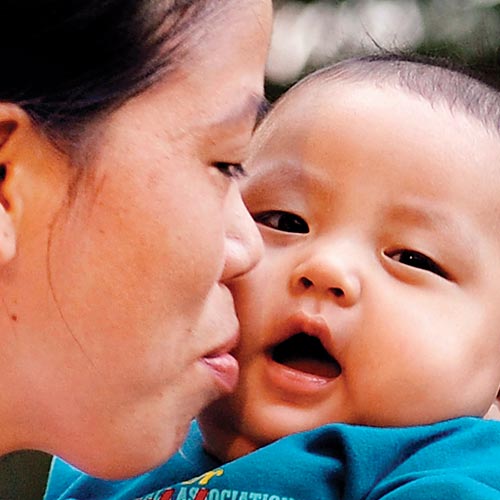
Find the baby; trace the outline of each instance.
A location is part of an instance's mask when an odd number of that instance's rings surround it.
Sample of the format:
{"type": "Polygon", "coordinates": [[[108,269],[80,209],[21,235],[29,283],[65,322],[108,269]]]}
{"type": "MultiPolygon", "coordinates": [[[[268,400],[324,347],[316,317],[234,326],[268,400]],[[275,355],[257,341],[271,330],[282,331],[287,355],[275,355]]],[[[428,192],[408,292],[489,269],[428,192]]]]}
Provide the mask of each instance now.
{"type": "Polygon", "coordinates": [[[332,422],[377,426],[408,426],[435,422],[462,416],[484,416],[497,401],[500,379],[500,95],[463,75],[435,67],[402,60],[373,58],[347,61],[313,74],[286,94],[256,132],[243,186],[244,201],[260,228],[266,246],[263,260],[253,272],[233,289],[243,334],[237,353],[242,381],[235,393],[211,406],[200,420],[209,450],[226,462],[289,434],[332,422]]]}
{"type": "MultiPolygon", "coordinates": [[[[477,418],[496,413],[500,384],[500,95],[472,78],[438,66],[394,56],[351,59],[308,76],[281,99],[257,129],[242,186],[246,204],[260,228],[266,248],[262,262],[236,285],[233,290],[241,324],[241,341],[236,353],[242,371],[236,392],[208,407],[199,419],[206,450],[222,462],[234,461],[192,480],[143,497],[166,500],[263,500],[337,498],[357,499],[500,498],[500,423],[477,418]]],[[[196,459],[183,455],[192,468],[188,470],[175,461],[139,480],[140,488],[124,483],[114,491],[138,496],[159,483],[171,484],[216,466],[218,461],[193,466],[203,453],[199,444],[196,459]]],[[[74,488],[63,498],[86,498],[74,488]]],[[[85,477],[82,484],[101,484],[85,477]]]]}

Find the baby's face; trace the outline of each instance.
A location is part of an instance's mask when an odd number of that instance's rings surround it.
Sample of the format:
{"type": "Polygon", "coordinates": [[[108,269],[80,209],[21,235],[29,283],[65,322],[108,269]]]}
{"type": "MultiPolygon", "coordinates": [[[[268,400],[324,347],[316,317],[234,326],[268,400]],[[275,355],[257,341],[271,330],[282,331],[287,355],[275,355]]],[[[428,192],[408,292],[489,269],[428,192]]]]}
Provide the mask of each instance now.
{"type": "Polygon", "coordinates": [[[276,108],[256,134],[243,190],[245,202],[259,226],[265,245],[265,256],[256,269],[238,283],[234,289],[241,325],[242,340],[237,352],[241,367],[241,382],[235,394],[209,408],[201,420],[208,436],[208,447],[224,458],[232,458],[288,434],[331,422],[389,426],[421,424],[463,415],[484,415],[496,397],[500,381],[500,140],[474,121],[406,93],[391,88],[379,89],[370,84],[316,84],[298,89],[276,108]]]}

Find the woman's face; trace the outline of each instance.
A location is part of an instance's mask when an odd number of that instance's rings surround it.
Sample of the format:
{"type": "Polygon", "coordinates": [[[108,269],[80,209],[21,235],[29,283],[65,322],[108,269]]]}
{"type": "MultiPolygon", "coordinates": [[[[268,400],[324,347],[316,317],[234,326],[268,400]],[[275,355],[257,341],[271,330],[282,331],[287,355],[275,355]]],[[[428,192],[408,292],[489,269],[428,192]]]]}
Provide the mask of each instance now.
{"type": "MultiPolygon", "coordinates": [[[[17,257],[13,264],[21,268],[25,289],[10,287],[4,298],[11,318],[16,317],[11,342],[26,340],[16,371],[29,394],[19,415],[33,412],[25,444],[58,454],[91,473],[105,477],[117,477],[139,473],[158,464],[174,452],[184,436],[188,423],[207,403],[235,386],[238,365],[227,353],[237,341],[238,324],[227,282],[250,269],[260,257],[261,240],[242,202],[235,180],[227,175],[227,164],[242,162],[263,92],[263,75],[271,23],[271,1],[245,0],[225,9],[223,22],[206,26],[201,45],[191,50],[189,61],[175,74],[113,112],[89,141],[89,151],[71,203],[66,206],[59,196],[49,197],[35,213],[29,213],[28,230],[19,236],[17,257]]],[[[53,163],[53,184],[58,183],[58,163],[53,163]]],[[[64,158],[59,158],[61,173],[65,170],[64,158]]]]}

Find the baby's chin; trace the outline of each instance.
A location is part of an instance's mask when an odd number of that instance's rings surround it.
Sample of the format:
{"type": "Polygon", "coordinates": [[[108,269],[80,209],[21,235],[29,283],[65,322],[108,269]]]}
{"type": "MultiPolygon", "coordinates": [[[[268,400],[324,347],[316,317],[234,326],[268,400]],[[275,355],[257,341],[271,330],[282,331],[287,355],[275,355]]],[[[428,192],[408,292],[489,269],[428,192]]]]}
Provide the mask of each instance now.
{"type": "Polygon", "coordinates": [[[261,447],[270,443],[266,442],[257,442],[250,436],[244,435],[239,428],[237,418],[228,411],[224,411],[228,407],[224,405],[214,404],[205,409],[197,419],[203,436],[203,444],[206,451],[224,463],[238,458],[252,452],[261,447]]]}
{"type": "Polygon", "coordinates": [[[315,427],[330,423],[330,419],[311,418],[310,411],[306,412],[280,405],[258,406],[241,404],[241,399],[233,394],[218,400],[208,406],[197,419],[203,436],[205,450],[218,459],[223,462],[231,461],[252,452],[288,435],[310,430],[315,427]],[[249,407],[255,410],[251,411],[249,407]]]}
{"type": "Polygon", "coordinates": [[[239,435],[225,442],[226,443],[215,442],[215,440],[204,441],[204,448],[209,454],[214,456],[223,463],[226,463],[246,455],[256,450],[261,447],[249,440],[244,436],[239,435]]]}

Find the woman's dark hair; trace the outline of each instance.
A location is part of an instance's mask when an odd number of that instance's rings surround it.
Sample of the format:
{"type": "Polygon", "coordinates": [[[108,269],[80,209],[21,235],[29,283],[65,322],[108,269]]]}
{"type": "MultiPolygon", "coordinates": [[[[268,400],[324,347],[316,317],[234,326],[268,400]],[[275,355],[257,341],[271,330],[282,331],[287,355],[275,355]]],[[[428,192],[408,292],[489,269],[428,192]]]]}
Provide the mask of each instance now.
{"type": "Polygon", "coordinates": [[[153,84],[163,72],[173,71],[182,59],[188,35],[214,2],[210,0],[4,0],[1,5],[0,62],[2,69],[0,80],[0,101],[16,103],[23,108],[51,139],[65,146],[73,146],[89,123],[102,113],[116,107],[153,84]]]}

